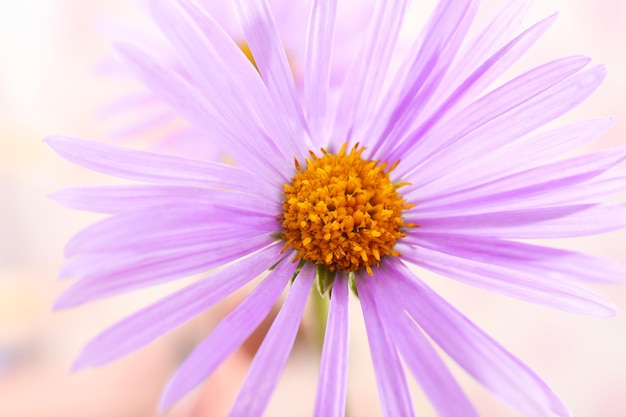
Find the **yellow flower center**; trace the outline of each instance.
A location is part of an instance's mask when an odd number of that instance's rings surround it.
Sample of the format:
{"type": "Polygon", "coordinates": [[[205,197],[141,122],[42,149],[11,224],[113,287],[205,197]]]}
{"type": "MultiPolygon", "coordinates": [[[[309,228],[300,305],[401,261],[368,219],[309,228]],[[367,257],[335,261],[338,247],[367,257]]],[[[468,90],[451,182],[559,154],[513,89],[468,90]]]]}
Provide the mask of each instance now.
{"type": "Polygon", "coordinates": [[[346,154],[347,142],[335,156],[322,149],[321,158],[310,152],[311,157],[306,159],[306,168],[302,169],[296,159],[296,173],[291,182],[283,186],[284,198],[280,220],[282,224],[282,238],[286,241],[284,251],[290,246],[297,251],[296,260],[303,259],[325,267],[329,272],[340,271],[351,272],[364,269],[372,276],[372,266],[378,266],[382,258],[388,255],[400,256],[394,248],[397,239],[407,236],[402,229],[416,226],[403,222],[402,211],[411,208],[398,192],[398,188],[408,183],[392,184],[389,175],[399,161],[390,166],[385,162],[364,160],[360,157],[364,149],[356,145],[346,154]]]}

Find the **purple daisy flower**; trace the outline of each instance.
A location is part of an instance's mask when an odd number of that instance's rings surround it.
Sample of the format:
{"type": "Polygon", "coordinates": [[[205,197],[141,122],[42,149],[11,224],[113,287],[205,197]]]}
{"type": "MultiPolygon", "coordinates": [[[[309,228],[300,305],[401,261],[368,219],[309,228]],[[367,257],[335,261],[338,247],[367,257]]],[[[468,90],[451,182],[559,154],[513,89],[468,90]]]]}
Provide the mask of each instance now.
{"type": "Polygon", "coordinates": [[[262,416],[290,353],[307,299],[314,284],[331,299],[315,408],[315,416],[345,416],[347,387],[348,303],[350,288],[358,294],[365,321],[384,416],[415,416],[402,360],[442,417],[478,416],[433,347],[433,342],[495,395],[527,416],[571,415],[561,400],[537,375],[420,280],[420,268],[513,297],[570,312],[598,316],[614,315],[613,303],[573,282],[619,282],[626,271],[622,265],[584,254],[523,241],[590,235],[626,226],[625,205],[598,201],[626,187],[626,173],[615,166],[626,157],[624,147],[566,156],[608,130],[610,119],[593,119],[562,126],[546,126],[587,98],[604,79],[606,70],[582,56],[560,58],[530,70],[495,88],[491,86],[541,35],[556,19],[549,17],[522,31],[517,26],[529,2],[510,1],[482,28],[469,35],[478,1],[440,1],[397,71],[389,70],[408,1],[377,2],[364,46],[343,85],[337,110],[329,104],[329,79],[336,1],[313,1],[309,22],[302,96],[298,92],[275,24],[265,0],[238,0],[234,3],[259,71],[209,15],[189,0],[154,2],[154,18],[180,56],[188,77],[159,64],[148,54],[130,45],[117,45],[120,55],[154,92],[237,160],[237,166],[127,149],[70,138],[50,137],[45,141],[61,156],[87,168],[143,183],[136,185],[67,189],[53,197],[71,207],[109,214],[107,218],[77,234],[65,248],[69,261],[60,275],[79,279],[58,300],[57,307],[66,308],[127,291],[217,269],[187,287],[123,320],[90,342],[77,360],[76,368],[106,364],[141,347],[197,315],[261,274],[258,287],[199,344],[176,373],[162,398],[165,410],[204,380],[247,339],[289,284],[287,297],[256,355],[230,416],[262,416]]]}

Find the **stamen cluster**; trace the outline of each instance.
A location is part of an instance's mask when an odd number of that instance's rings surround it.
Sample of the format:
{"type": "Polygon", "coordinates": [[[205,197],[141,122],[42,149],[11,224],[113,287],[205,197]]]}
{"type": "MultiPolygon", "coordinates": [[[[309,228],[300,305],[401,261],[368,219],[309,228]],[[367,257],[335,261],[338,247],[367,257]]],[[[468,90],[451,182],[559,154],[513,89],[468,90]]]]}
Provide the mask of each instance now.
{"type": "Polygon", "coordinates": [[[335,156],[322,149],[322,156],[318,157],[312,151],[306,161],[306,168],[302,169],[296,159],[296,173],[290,184],[285,184],[281,220],[283,228],[282,237],[286,241],[284,249],[291,247],[297,251],[296,260],[303,259],[325,267],[330,271],[356,271],[364,269],[372,276],[372,266],[378,266],[382,257],[389,255],[400,256],[393,248],[398,238],[406,236],[402,228],[415,226],[403,222],[402,211],[411,207],[396,190],[407,183],[393,184],[388,175],[397,166],[397,162],[388,168],[387,162],[365,160],[360,157],[364,149],[356,145],[346,154],[347,142],[335,156]]]}

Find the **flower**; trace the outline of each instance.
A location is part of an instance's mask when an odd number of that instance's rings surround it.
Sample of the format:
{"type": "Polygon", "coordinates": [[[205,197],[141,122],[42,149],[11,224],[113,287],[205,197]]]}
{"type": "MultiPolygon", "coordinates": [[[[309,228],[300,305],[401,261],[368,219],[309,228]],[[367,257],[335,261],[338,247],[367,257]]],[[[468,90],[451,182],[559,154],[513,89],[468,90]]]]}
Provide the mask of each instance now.
{"type": "Polygon", "coordinates": [[[130,290],[216,269],[209,275],[115,325],[90,342],[78,359],[75,367],[102,365],[137,349],[198,314],[259,275],[264,275],[257,288],[200,343],[174,376],[163,396],[162,408],[168,408],[210,375],[253,331],[290,282],[289,294],[257,353],[230,416],[262,416],[289,355],[309,292],[315,283],[330,303],[315,409],[316,416],[344,416],[346,406],[349,287],[358,295],[364,316],[383,412],[387,416],[414,416],[402,359],[442,417],[478,415],[435,351],[431,340],[496,396],[528,416],[571,415],[561,400],[535,373],[426,285],[412,266],[538,304],[586,315],[611,316],[615,312],[612,302],[571,282],[621,282],[626,268],[608,260],[524,241],[590,235],[626,226],[625,205],[598,201],[626,187],[625,171],[615,166],[626,157],[625,147],[565,156],[608,130],[610,119],[593,119],[562,126],[547,125],[586,99],[604,79],[606,70],[582,56],[560,58],[530,70],[496,88],[490,87],[555,21],[553,15],[518,33],[517,26],[529,2],[511,0],[475,35],[468,35],[478,5],[472,1],[440,1],[397,71],[389,70],[407,1],[377,2],[362,53],[346,78],[336,110],[329,105],[329,75],[336,2],[319,0],[311,8],[302,96],[298,92],[271,15],[264,0],[234,1],[259,72],[207,13],[189,1],[155,1],[155,19],[180,55],[189,77],[158,65],[150,55],[130,45],[118,45],[118,52],[150,88],[199,130],[216,139],[238,166],[116,147],[72,138],[49,137],[46,142],[63,157],[81,166],[144,184],[62,190],[53,198],[71,207],[109,214],[107,218],[79,233],[67,245],[68,262],[61,275],[80,279],[59,298],[56,307],[65,308],[130,290]]]}

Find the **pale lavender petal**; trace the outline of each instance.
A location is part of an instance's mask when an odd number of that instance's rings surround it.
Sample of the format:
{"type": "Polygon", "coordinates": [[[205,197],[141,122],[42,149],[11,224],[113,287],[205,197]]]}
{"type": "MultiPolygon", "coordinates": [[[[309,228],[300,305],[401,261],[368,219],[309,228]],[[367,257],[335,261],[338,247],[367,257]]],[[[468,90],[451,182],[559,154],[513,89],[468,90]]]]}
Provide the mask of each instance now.
{"type": "Polygon", "coordinates": [[[378,296],[376,289],[372,282],[378,278],[361,275],[357,279],[357,285],[367,332],[380,400],[384,417],[408,416],[415,416],[414,410],[405,374],[396,347],[389,338],[377,304],[378,296]]]}
{"type": "Polygon", "coordinates": [[[306,115],[315,144],[319,146],[323,145],[324,127],[327,111],[327,91],[330,85],[330,68],[333,46],[333,41],[335,29],[335,22],[337,5],[335,1],[325,0],[313,0],[310,16],[307,40],[304,75],[304,92],[305,108],[309,111],[306,115]]]}
{"type": "Polygon", "coordinates": [[[366,33],[373,9],[375,5],[375,1],[353,2],[337,1],[337,15],[333,50],[342,53],[334,53],[332,57],[331,72],[331,89],[338,93],[343,83],[344,87],[352,83],[345,83],[346,77],[350,68],[358,64],[360,53],[367,38],[366,33]]]}
{"type": "Polygon", "coordinates": [[[189,125],[179,128],[173,132],[166,131],[160,138],[157,138],[154,144],[154,149],[156,152],[169,153],[180,155],[187,155],[196,158],[200,158],[211,161],[219,161],[225,157],[224,151],[214,142],[207,140],[206,134],[200,132],[189,125]]]}
{"type": "MultiPolygon", "coordinates": [[[[393,134],[389,135],[385,132],[381,138],[384,143],[384,148],[381,153],[389,153],[385,150],[391,149],[404,137],[411,127],[418,126],[423,123],[427,126],[433,123],[445,123],[446,118],[455,114],[458,108],[467,104],[472,99],[524,53],[541,35],[550,25],[555,20],[550,18],[538,23],[511,41],[493,56],[487,60],[454,91],[436,111],[427,111],[428,106],[422,109],[424,98],[418,95],[411,104],[408,111],[404,111],[400,106],[401,119],[392,119],[393,134]],[[398,127],[394,127],[402,119],[406,122],[398,127]],[[433,118],[427,119],[431,114],[433,118]],[[389,141],[386,136],[390,136],[389,141]]],[[[428,105],[434,108],[434,103],[428,105]]]]}
{"type": "Polygon", "coordinates": [[[422,332],[404,312],[403,305],[397,302],[403,298],[388,292],[386,288],[380,285],[380,281],[396,279],[393,275],[388,273],[383,267],[376,271],[377,276],[375,280],[371,280],[370,284],[374,288],[377,304],[382,321],[398,348],[405,362],[436,409],[440,417],[478,417],[477,413],[440,357],[422,332]]]}
{"type": "MultiPolygon", "coordinates": [[[[428,183],[442,175],[448,170],[479,157],[486,152],[490,152],[504,145],[514,139],[524,135],[564,114],[585,100],[601,83],[606,75],[606,68],[602,66],[597,66],[575,75],[507,111],[503,111],[507,106],[497,101],[490,101],[479,113],[487,114],[496,112],[500,113],[443,150],[421,166],[414,185],[419,186],[428,183]]],[[[411,163],[413,157],[409,156],[403,162],[411,163]]],[[[532,86],[528,85],[521,88],[532,90],[532,86]]],[[[520,90],[517,95],[525,95],[520,90]]]]}
{"type": "Polygon", "coordinates": [[[277,111],[267,88],[256,69],[250,65],[248,57],[241,53],[240,49],[226,33],[222,30],[217,22],[222,20],[215,20],[201,8],[192,1],[186,0],[180,0],[180,4],[201,31],[203,35],[212,46],[217,54],[214,58],[224,62],[226,70],[235,74],[233,81],[239,86],[239,90],[251,105],[251,109],[257,114],[260,120],[281,149],[290,154],[289,162],[294,155],[306,155],[308,140],[305,135],[302,125],[297,123],[293,120],[285,117],[284,113],[277,111]]]}
{"type": "MultiPolygon", "coordinates": [[[[434,186],[426,186],[423,193],[425,197],[419,200],[420,204],[419,213],[430,212],[448,215],[454,213],[471,214],[487,210],[494,211],[513,208],[517,209],[533,207],[531,199],[548,194],[552,199],[562,191],[569,192],[570,188],[593,179],[626,159],[626,147],[619,147],[582,155],[543,165],[500,178],[493,179],[488,182],[452,192],[448,192],[443,189],[433,196],[434,186]]],[[[546,204],[539,204],[543,208],[546,204]]]]}
{"type": "Polygon", "coordinates": [[[106,330],[91,341],[83,350],[74,365],[74,369],[101,365],[126,355],[142,347],[201,313],[253,279],[278,261],[282,256],[279,247],[275,246],[266,249],[221,270],[215,271],[212,275],[194,283],[183,289],[137,312],[106,330]]]}
{"type": "Polygon", "coordinates": [[[598,138],[608,130],[612,123],[612,118],[602,118],[577,122],[536,134],[523,136],[499,149],[486,153],[465,165],[456,167],[456,169],[444,175],[432,183],[418,189],[415,188],[404,195],[409,198],[412,192],[419,196],[421,202],[427,197],[445,190],[450,192],[488,182],[496,178],[500,178],[548,163],[598,138]],[[512,164],[502,164],[503,159],[514,157],[516,162],[512,164]]]}
{"type": "Polygon", "coordinates": [[[50,198],[60,204],[76,209],[104,213],[116,213],[167,206],[175,201],[179,204],[187,204],[201,206],[210,205],[231,208],[245,208],[250,215],[257,217],[261,214],[272,216],[280,212],[280,202],[276,200],[274,195],[263,195],[242,193],[238,192],[197,187],[164,185],[127,185],[125,186],[101,186],[79,187],[64,189],[51,194],[50,198]]]}
{"type": "Polygon", "coordinates": [[[607,197],[614,195],[619,192],[623,192],[626,188],[626,169],[617,167],[600,175],[592,180],[581,184],[570,187],[568,190],[563,190],[553,195],[545,195],[535,198],[529,198],[527,207],[533,206],[537,207],[541,205],[545,206],[568,205],[578,203],[591,203],[599,201],[607,197]]]}
{"type": "MultiPolygon", "coordinates": [[[[449,97],[444,91],[438,91],[438,97],[447,97],[445,101],[432,103],[433,108],[438,109],[433,112],[424,112],[416,121],[414,127],[427,120],[426,124],[437,123],[445,123],[447,118],[454,115],[457,111],[470,104],[520,58],[551,26],[555,21],[557,16],[555,14],[538,22],[504,45],[472,72],[454,89],[449,97]],[[432,115],[432,119],[426,119],[432,115]]],[[[458,59],[457,67],[467,71],[466,63],[458,59]]],[[[449,85],[450,80],[441,81],[443,85],[449,85]]]]}
{"type": "Polygon", "coordinates": [[[172,153],[178,155],[185,155],[194,158],[201,158],[212,161],[220,161],[224,156],[223,150],[215,143],[183,121],[171,107],[161,101],[153,93],[143,90],[139,93],[130,93],[124,98],[113,103],[101,112],[105,118],[118,116],[118,120],[112,122],[122,124],[106,133],[112,143],[121,143],[135,140],[145,134],[154,139],[151,148],[153,152],[172,153]],[[133,115],[129,119],[128,115],[133,115]]]}
{"type": "MultiPolygon", "coordinates": [[[[163,0],[156,0],[151,3],[154,18],[182,58],[186,69],[190,73],[194,85],[217,110],[229,125],[237,125],[241,129],[242,141],[246,146],[256,148],[256,153],[264,155],[279,155],[270,162],[276,164],[281,171],[290,170],[295,149],[291,148],[284,149],[286,145],[292,144],[286,132],[278,131],[284,139],[277,142],[273,139],[278,138],[276,131],[267,132],[263,123],[251,115],[256,114],[255,108],[249,101],[251,92],[246,85],[241,85],[237,80],[239,71],[247,75],[255,69],[250,62],[234,61],[242,65],[235,67],[224,61],[218,48],[223,49],[229,48],[232,53],[236,45],[224,35],[220,40],[227,44],[217,46],[207,40],[203,32],[210,31],[217,32],[216,23],[211,21],[207,15],[199,12],[194,14],[198,20],[205,16],[208,26],[202,28],[196,24],[193,18],[177,3],[163,0]]],[[[255,103],[262,102],[258,109],[267,111],[274,107],[265,92],[260,91],[261,97],[256,99],[255,103]]],[[[236,51],[240,59],[245,58],[240,51],[236,51]]],[[[258,73],[254,78],[259,81],[258,73]]],[[[269,120],[275,120],[274,116],[269,120]]]]}
{"type": "Polygon", "coordinates": [[[251,174],[241,169],[218,163],[130,149],[106,144],[66,137],[50,136],[44,140],[56,152],[65,159],[89,169],[111,175],[138,181],[161,184],[188,186],[195,187],[228,188],[256,194],[275,189],[275,185],[268,185],[261,176],[251,174]]]}
{"type": "MultiPolygon", "coordinates": [[[[307,32],[306,28],[310,15],[312,0],[303,0],[296,2],[289,0],[269,0],[268,3],[288,57],[297,86],[301,86],[302,77],[300,72],[305,61],[305,48],[307,37],[307,32]]],[[[353,5],[352,9],[357,9],[353,5]]]]}
{"type": "MultiPolygon", "coordinates": [[[[488,127],[497,124],[492,120],[500,121],[510,114],[517,114],[521,108],[528,108],[526,104],[534,97],[546,98],[545,91],[565,80],[571,75],[577,72],[589,62],[588,57],[574,56],[553,61],[529,71],[521,75],[482,97],[450,117],[446,119],[446,123],[440,123],[441,117],[445,114],[445,108],[441,108],[430,120],[424,123],[403,142],[402,146],[398,146],[391,155],[386,155],[386,160],[402,159],[402,166],[407,165],[409,170],[420,165],[456,142],[469,137],[473,138],[488,127]]],[[[506,137],[517,138],[523,131],[516,132],[512,128],[510,134],[506,137]]],[[[485,142],[478,140],[472,140],[473,144],[485,142]]],[[[533,109],[537,105],[529,107],[533,109]]],[[[418,185],[425,183],[414,183],[418,185]]]]}
{"type": "Polygon", "coordinates": [[[132,254],[105,254],[95,259],[87,256],[82,263],[75,266],[81,273],[82,279],[66,290],[57,300],[54,309],[73,307],[94,300],[160,283],[166,282],[204,272],[253,253],[273,243],[269,236],[261,235],[252,238],[213,242],[205,246],[197,245],[192,248],[179,248],[168,251],[156,251],[140,256],[132,254]]]}
{"type": "MultiPolygon", "coordinates": [[[[394,27],[389,25],[385,28],[384,39],[380,37],[384,18],[403,17],[392,13],[397,4],[394,0],[386,2],[375,2],[373,11],[369,20],[368,35],[364,43],[360,48],[356,59],[351,62],[340,90],[339,105],[334,119],[333,134],[337,137],[350,139],[354,128],[365,128],[354,122],[356,108],[365,104],[359,104],[357,97],[362,94],[363,84],[366,80],[368,65],[375,65],[377,69],[381,65],[387,72],[388,62],[366,62],[372,59],[373,44],[385,39],[388,43],[386,47],[378,51],[388,55],[392,50],[400,28],[399,23],[394,27]]],[[[369,144],[370,138],[364,134],[352,139],[360,140],[364,144],[369,144]]],[[[367,103],[371,111],[376,103],[367,103]]],[[[370,77],[381,78],[381,73],[370,77]]],[[[388,100],[382,100],[383,105],[388,100]]],[[[405,3],[402,7],[406,7],[405,3]]]]}
{"type": "Polygon", "coordinates": [[[145,209],[117,214],[94,224],[76,234],[68,243],[64,253],[66,257],[88,254],[99,254],[106,256],[119,250],[120,255],[127,254],[131,256],[149,252],[143,246],[149,247],[152,241],[157,249],[160,239],[164,249],[171,245],[166,240],[180,238],[189,242],[189,246],[210,244],[214,240],[246,239],[259,235],[269,235],[277,230],[278,226],[276,219],[269,216],[261,216],[252,212],[236,211],[234,216],[228,212],[228,208],[207,206],[204,212],[201,207],[165,205],[160,207],[149,207],[145,209]],[[199,235],[206,233],[204,239],[199,235]]]}
{"type": "Polygon", "coordinates": [[[110,102],[99,111],[99,115],[104,118],[111,117],[118,113],[123,114],[129,110],[133,110],[139,107],[155,105],[158,106],[162,104],[159,101],[155,99],[154,95],[143,89],[132,93],[128,93],[124,96],[110,102]]]}
{"type": "Polygon", "coordinates": [[[349,305],[348,283],[343,274],[338,274],[333,286],[328,319],[323,346],[314,415],[316,417],[346,417],[346,403],[348,368],[349,305]]]}
{"type": "Polygon", "coordinates": [[[261,153],[257,146],[253,146],[252,142],[264,142],[266,138],[257,136],[250,137],[245,129],[238,123],[228,123],[215,107],[208,101],[206,97],[179,74],[174,71],[159,65],[154,58],[132,45],[117,44],[115,48],[123,60],[152,91],[175,110],[197,129],[210,137],[219,138],[219,146],[223,149],[247,170],[254,172],[260,177],[271,182],[276,181],[282,182],[286,180],[285,172],[280,170],[272,163],[271,154],[261,153]]]}
{"type": "Polygon", "coordinates": [[[432,14],[422,34],[416,40],[412,48],[414,54],[409,55],[398,71],[385,97],[381,102],[377,117],[373,119],[373,126],[367,126],[366,136],[377,139],[372,149],[376,154],[385,154],[396,145],[410,127],[421,117],[430,113],[430,101],[438,92],[438,88],[446,72],[449,68],[469,28],[478,7],[478,1],[464,1],[454,2],[440,2],[432,14]]]}
{"type": "Polygon", "coordinates": [[[401,266],[399,262],[392,262],[389,267],[395,271],[395,280],[381,280],[380,284],[389,288],[390,293],[395,294],[408,313],[443,350],[472,376],[495,395],[529,417],[546,417],[553,413],[561,417],[571,417],[570,412],[558,397],[531,369],[510,353],[411,273],[406,267],[401,266]]]}
{"type": "Polygon", "coordinates": [[[296,269],[296,265],[290,261],[288,254],[283,260],[258,286],[244,301],[218,323],[207,338],[198,345],[179,368],[168,385],[160,401],[160,409],[164,411],[169,409],[184,396],[210,376],[226,358],[236,350],[250,335],[265,318],[278,299],[296,269]]]}
{"type": "Polygon", "coordinates": [[[182,203],[180,204],[164,204],[157,207],[149,207],[130,212],[123,212],[100,221],[77,233],[68,243],[65,250],[65,256],[71,256],[78,253],[113,250],[120,248],[135,246],[145,238],[163,238],[183,232],[190,232],[196,229],[207,229],[215,231],[222,226],[226,232],[220,235],[227,238],[229,233],[237,237],[252,236],[259,233],[270,233],[277,230],[280,225],[273,214],[260,214],[254,211],[247,210],[245,206],[237,209],[231,206],[221,206],[215,203],[202,206],[195,206],[182,203]],[[125,247],[124,242],[132,242],[125,247]]]}
{"type": "Polygon", "coordinates": [[[134,117],[133,122],[121,127],[117,128],[110,133],[110,137],[117,140],[127,140],[141,135],[153,129],[163,128],[161,126],[177,118],[176,114],[170,109],[166,108],[155,112],[144,117],[136,116],[134,117]]]}
{"type": "Polygon", "coordinates": [[[543,271],[533,265],[529,265],[525,262],[512,259],[504,265],[475,260],[480,258],[483,253],[479,249],[462,257],[458,255],[457,250],[454,246],[444,247],[436,246],[435,251],[429,248],[436,245],[431,245],[427,242],[417,247],[403,249],[402,254],[404,259],[422,267],[456,280],[493,291],[529,302],[573,313],[599,317],[610,317],[615,315],[616,309],[615,304],[603,296],[562,279],[551,277],[549,268],[543,271]]]}
{"type": "Polygon", "coordinates": [[[512,267],[549,279],[568,281],[573,280],[592,283],[618,283],[626,280],[626,266],[618,262],[578,252],[521,242],[469,235],[425,233],[421,232],[411,233],[401,241],[401,246],[409,250],[402,250],[403,256],[415,263],[420,264],[421,260],[419,253],[422,247],[441,252],[448,253],[454,256],[488,264],[506,266],[515,263],[512,267]],[[410,248],[411,244],[417,248],[410,248]]]}
{"type": "Polygon", "coordinates": [[[368,33],[368,37],[361,53],[361,59],[358,67],[354,67],[354,74],[348,74],[348,82],[354,80],[354,86],[349,91],[354,93],[354,97],[342,97],[342,100],[350,100],[351,112],[347,124],[350,131],[354,127],[363,127],[373,112],[384,81],[403,20],[408,0],[392,0],[384,2],[376,2],[372,16],[368,33]]]}
{"type": "Polygon", "coordinates": [[[253,360],[246,378],[235,401],[229,417],[262,416],[264,411],[277,384],[294,342],[308,296],[311,290],[314,274],[314,267],[308,262],[295,279],[284,303],[253,360]]]}
{"type": "Polygon", "coordinates": [[[463,48],[457,59],[456,63],[450,70],[442,83],[442,88],[439,94],[443,97],[447,97],[449,91],[453,90],[459,83],[473,72],[514,37],[532,2],[531,0],[506,1],[502,7],[476,35],[471,38],[463,48]]]}
{"type": "Polygon", "coordinates": [[[243,41],[243,35],[234,9],[230,1],[227,3],[213,0],[174,0],[185,7],[191,6],[210,17],[213,21],[218,22],[223,31],[231,38],[238,42],[243,41]]]}
{"type": "Polygon", "coordinates": [[[420,228],[427,232],[439,233],[443,231],[462,234],[471,233],[481,236],[520,239],[544,239],[582,236],[612,231],[626,226],[626,205],[617,203],[607,203],[605,204],[582,204],[566,206],[513,210],[468,215],[450,216],[443,216],[425,213],[420,216],[409,215],[405,216],[408,221],[419,224],[420,228]]]}
{"type": "Polygon", "coordinates": [[[109,240],[98,241],[88,246],[77,255],[69,260],[68,266],[72,265],[66,272],[72,271],[75,275],[84,277],[116,271],[160,256],[165,257],[174,257],[198,252],[203,250],[212,252],[222,246],[227,247],[239,241],[260,240],[265,237],[267,242],[271,242],[268,231],[249,230],[238,227],[227,227],[217,224],[204,227],[168,230],[152,234],[134,237],[127,241],[122,241],[116,246],[115,241],[109,240]]]}
{"type": "MultiPolygon", "coordinates": [[[[298,132],[306,130],[303,112],[298,94],[284,48],[268,5],[266,0],[235,0],[234,4],[247,40],[260,73],[274,102],[276,112],[283,115],[284,119],[296,124],[298,132]]],[[[306,144],[311,145],[310,140],[306,144]]]]}

